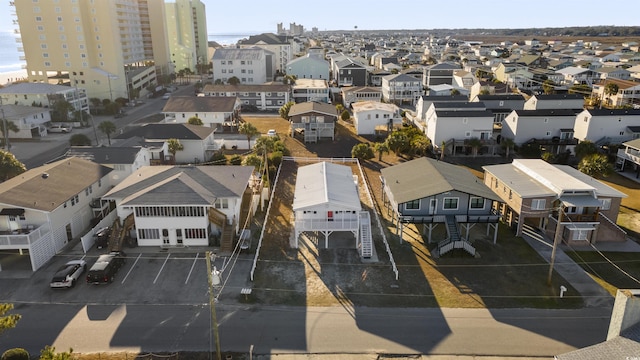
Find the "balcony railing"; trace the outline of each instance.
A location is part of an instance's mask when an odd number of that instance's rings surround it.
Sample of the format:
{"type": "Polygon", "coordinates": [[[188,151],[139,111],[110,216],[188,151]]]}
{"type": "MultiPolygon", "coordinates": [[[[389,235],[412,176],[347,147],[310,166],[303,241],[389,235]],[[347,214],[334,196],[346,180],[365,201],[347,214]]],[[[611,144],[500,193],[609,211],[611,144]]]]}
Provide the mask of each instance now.
{"type": "Polygon", "coordinates": [[[0,230],[0,249],[12,249],[18,247],[25,247],[36,241],[51,231],[49,224],[43,224],[36,228],[35,225],[24,225],[23,228],[11,230],[0,230]]]}
{"type": "Polygon", "coordinates": [[[357,219],[334,219],[332,222],[327,219],[296,219],[295,222],[295,228],[303,231],[324,230],[328,231],[331,230],[357,230],[359,226],[359,223],[357,219]]]}
{"type": "Polygon", "coordinates": [[[633,162],[637,164],[640,164],[640,152],[636,152],[636,154],[626,152],[625,149],[619,149],[617,153],[617,157],[625,159],[633,162]]]}

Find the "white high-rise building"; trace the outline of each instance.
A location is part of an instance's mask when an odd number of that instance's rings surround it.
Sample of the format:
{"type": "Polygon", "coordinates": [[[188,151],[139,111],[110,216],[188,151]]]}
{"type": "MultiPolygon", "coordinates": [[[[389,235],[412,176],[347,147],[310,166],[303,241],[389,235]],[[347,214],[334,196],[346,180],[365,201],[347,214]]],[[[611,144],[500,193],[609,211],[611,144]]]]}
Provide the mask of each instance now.
{"type": "Polygon", "coordinates": [[[157,77],[173,71],[168,42],[164,0],[59,0],[55,1],[13,1],[21,38],[21,49],[25,55],[28,81],[66,85],[85,89],[88,97],[103,99],[134,98],[145,94],[148,86],[157,84],[157,77]]]}
{"type": "Polygon", "coordinates": [[[175,0],[165,3],[167,29],[171,59],[174,65],[175,71],[188,69],[196,73],[202,71],[206,72],[210,61],[208,57],[208,44],[205,5],[199,0],[175,0]]]}

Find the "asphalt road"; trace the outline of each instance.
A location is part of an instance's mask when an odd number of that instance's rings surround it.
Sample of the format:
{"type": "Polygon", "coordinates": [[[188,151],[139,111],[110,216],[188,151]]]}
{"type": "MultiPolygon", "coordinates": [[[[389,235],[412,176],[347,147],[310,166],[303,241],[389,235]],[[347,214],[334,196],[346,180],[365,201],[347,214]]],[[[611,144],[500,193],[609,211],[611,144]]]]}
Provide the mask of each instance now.
{"type": "MultiPolygon", "coordinates": [[[[51,134],[39,141],[22,142],[15,140],[12,143],[12,153],[29,169],[40,166],[64,155],[69,147],[69,138],[75,134],[86,134],[95,145],[97,137],[97,143],[101,145],[108,145],[108,137],[97,128],[102,121],[112,121],[116,126],[117,130],[112,136],[118,134],[121,130],[124,131],[129,125],[137,123],[149,115],[161,113],[166,101],[160,98],[152,99],[145,99],[143,104],[133,107],[128,107],[124,108],[127,115],[120,118],[115,118],[111,116],[94,116],[93,118],[95,129],[91,126],[84,128],[74,128],[70,134],[51,134]]],[[[181,96],[194,96],[194,86],[179,86],[177,91],[173,94],[181,96]]]]}
{"type": "MultiPolygon", "coordinates": [[[[387,309],[336,307],[326,308],[262,307],[245,307],[218,304],[217,311],[222,351],[245,352],[253,345],[255,354],[288,354],[292,353],[339,354],[385,353],[447,355],[552,356],[605,340],[610,309],[550,310],[519,309],[505,310],[465,309],[387,309]]],[[[22,347],[35,355],[46,345],[51,344],[60,350],[71,348],[80,353],[114,351],[156,352],[185,350],[206,351],[215,347],[210,335],[210,313],[207,305],[97,305],[17,304],[17,310],[23,317],[16,328],[4,333],[0,339],[0,349],[17,346],[22,347]]]]}

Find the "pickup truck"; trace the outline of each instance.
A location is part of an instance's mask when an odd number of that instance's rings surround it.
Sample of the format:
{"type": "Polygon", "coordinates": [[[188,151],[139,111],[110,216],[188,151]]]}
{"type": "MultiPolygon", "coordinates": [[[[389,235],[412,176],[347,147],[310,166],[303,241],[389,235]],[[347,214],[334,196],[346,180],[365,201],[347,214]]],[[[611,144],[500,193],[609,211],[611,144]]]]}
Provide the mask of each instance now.
{"type": "Polygon", "coordinates": [[[107,254],[100,255],[97,260],[90,269],[86,277],[87,284],[100,284],[113,282],[115,275],[121,267],[125,264],[126,260],[125,253],[121,252],[111,252],[107,254]]]}
{"type": "Polygon", "coordinates": [[[53,133],[67,133],[71,132],[72,128],[72,126],[71,125],[61,124],[53,124],[48,128],[48,132],[53,133]]]}

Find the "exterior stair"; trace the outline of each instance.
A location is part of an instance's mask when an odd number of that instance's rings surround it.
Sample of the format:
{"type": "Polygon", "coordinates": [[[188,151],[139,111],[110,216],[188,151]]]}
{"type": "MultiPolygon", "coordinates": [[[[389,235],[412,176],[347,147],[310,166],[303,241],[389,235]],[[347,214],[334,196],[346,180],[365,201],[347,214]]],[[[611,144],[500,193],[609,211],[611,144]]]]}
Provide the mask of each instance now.
{"type": "Polygon", "coordinates": [[[437,256],[440,257],[445,254],[454,249],[462,249],[473,256],[477,255],[476,254],[476,250],[474,246],[469,242],[465,239],[461,239],[456,222],[455,217],[453,216],[447,216],[446,219],[447,231],[449,235],[448,239],[438,244],[437,251],[437,256]]]}
{"type": "Polygon", "coordinates": [[[360,236],[359,240],[360,244],[360,253],[361,257],[366,258],[371,258],[373,254],[373,244],[371,230],[371,224],[370,215],[368,211],[361,211],[359,215],[359,232],[360,236]]]}

